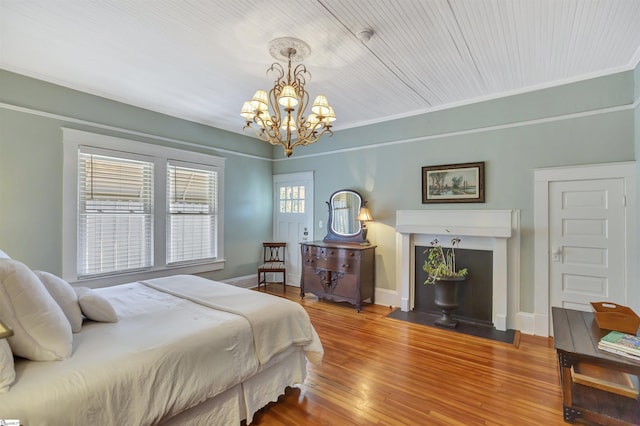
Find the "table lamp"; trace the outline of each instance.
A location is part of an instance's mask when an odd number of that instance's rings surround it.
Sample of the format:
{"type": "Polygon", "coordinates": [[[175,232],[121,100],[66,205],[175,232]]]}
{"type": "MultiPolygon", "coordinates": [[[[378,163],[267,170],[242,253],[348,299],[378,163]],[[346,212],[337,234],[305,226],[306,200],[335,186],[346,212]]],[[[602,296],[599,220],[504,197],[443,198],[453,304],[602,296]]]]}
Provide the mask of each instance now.
{"type": "Polygon", "coordinates": [[[367,231],[366,222],[375,220],[374,219],[369,209],[364,204],[360,209],[359,213],[356,219],[361,222],[362,234],[363,241],[362,244],[369,244],[369,241],[367,239],[367,231]]]}

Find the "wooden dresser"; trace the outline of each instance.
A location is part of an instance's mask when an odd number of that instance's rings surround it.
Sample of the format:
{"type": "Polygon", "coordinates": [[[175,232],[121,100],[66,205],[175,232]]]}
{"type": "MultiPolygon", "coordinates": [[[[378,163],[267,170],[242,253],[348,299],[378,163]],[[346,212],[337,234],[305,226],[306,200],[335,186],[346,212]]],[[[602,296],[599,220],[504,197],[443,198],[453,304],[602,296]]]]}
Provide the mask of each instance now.
{"type": "Polygon", "coordinates": [[[318,241],[301,243],[302,270],[300,287],[302,297],[307,293],[311,293],[322,299],[337,301],[345,301],[355,305],[356,310],[360,312],[362,300],[370,299],[373,304],[375,300],[375,245],[362,245],[354,243],[338,243],[318,241]]]}

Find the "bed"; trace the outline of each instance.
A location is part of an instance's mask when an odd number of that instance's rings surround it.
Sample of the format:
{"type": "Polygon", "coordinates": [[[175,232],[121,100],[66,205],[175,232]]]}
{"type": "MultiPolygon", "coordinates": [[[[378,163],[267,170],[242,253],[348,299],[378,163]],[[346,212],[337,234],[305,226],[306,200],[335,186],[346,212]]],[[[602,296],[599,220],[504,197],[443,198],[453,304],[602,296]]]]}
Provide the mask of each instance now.
{"type": "MultiPolygon", "coordinates": [[[[322,345],[304,309],[297,303],[281,298],[193,276],[179,275],[79,292],[74,289],[84,319],[79,330],[72,334],[70,356],[48,361],[33,361],[16,355],[13,360],[14,379],[0,396],[0,419],[19,419],[24,426],[49,425],[125,425],[234,425],[244,420],[250,424],[256,411],[278,398],[287,387],[302,383],[306,378],[306,362],[320,363],[323,355],[322,345]],[[101,321],[88,320],[84,317],[94,317],[101,321]]],[[[0,286],[0,319],[20,333],[24,331],[13,316],[27,315],[17,312],[24,292],[12,290],[6,278],[0,286]]],[[[65,316],[69,308],[54,298],[56,292],[46,288],[65,316]]],[[[12,343],[13,336],[7,340],[15,354],[21,346],[12,343]]],[[[0,279],[3,275],[3,261],[0,261],[0,279]]],[[[58,313],[52,304],[48,309],[58,313]]]]}

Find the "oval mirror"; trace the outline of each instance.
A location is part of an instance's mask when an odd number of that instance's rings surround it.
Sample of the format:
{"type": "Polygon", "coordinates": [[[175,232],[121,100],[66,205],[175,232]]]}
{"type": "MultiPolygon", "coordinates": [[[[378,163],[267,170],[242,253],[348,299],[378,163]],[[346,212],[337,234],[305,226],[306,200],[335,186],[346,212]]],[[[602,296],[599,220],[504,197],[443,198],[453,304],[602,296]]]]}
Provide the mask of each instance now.
{"type": "Polygon", "coordinates": [[[354,242],[360,242],[364,241],[362,234],[361,223],[357,219],[362,203],[362,198],[358,192],[346,189],[337,191],[332,194],[328,203],[329,209],[329,217],[327,225],[327,235],[324,240],[329,241],[354,242]]]}

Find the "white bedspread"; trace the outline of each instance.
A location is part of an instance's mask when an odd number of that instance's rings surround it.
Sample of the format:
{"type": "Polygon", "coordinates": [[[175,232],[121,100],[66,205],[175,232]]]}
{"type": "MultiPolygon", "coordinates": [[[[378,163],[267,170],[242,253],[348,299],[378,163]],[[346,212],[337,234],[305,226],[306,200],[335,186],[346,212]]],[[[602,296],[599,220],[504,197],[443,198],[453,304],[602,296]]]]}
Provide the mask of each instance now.
{"type": "Polygon", "coordinates": [[[311,362],[320,363],[323,355],[323,349],[318,337],[310,322],[307,312],[299,304],[290,302],[282,298],[213,281],[207,281],[195,276],[188,276],[184,275],[177,279],[173,277],[167,277],[144,281],[142,283],[153,288],[194,302],[208,307],[242,316],[248,320],[252,328],[256,350],[260,363],[265,364],[276,354],[281,352],[293,345],[304,346],[307,357],[311,362]]]}
{"type": "MultiPolygon", "coordinates": [[[[74,348],[70,360],[48,362],[16,361],[16,382],[7,393],[0,395],[0,418],[20,419],[23,425],[149,425],[170,417],[219,394],[251,377],[262,368],[254,347],[263,347],[262,361],[285,349],[282,338],[272,336],[276,345],[265,345],[262,338],[253,338],[257,329],[265,333],[270,326],[264,327],[258,324],[262,315],[257,307],[259,298],[251,298],[251,292],[263,297],[267,295],[249,291],[243,294],[254,308],[247,311],[231,301],[234,288],[222,283],[213,284],[221,300],[227,299],[228,311],[212,309],[213,302],[197,303],[138,282],[96,290],[111,301],[120,319],[118,323],[100,323],[85,321],[81,332],[74,335],[74,348]],[[233,310],[246,311],[238,316],[233,310]]],[[[321,357],[322,347],[312,326],[309,330],[293,321],[292,344],[307,346],[317,363],[321,357]]],[[[167,283],[181,281],[200,288],[203,283],[215,283],[201,278],[181,276],[151,281],[153,287],[173,287],[167,283]]],[[[267,310],[280,307],[271,298],[266,297],[267,310]]],[[[197,298],[207,299],[202,291],[197,298]]],[[[272,314],[265,314],[265,320],[269,321],[272,314]]]]}

